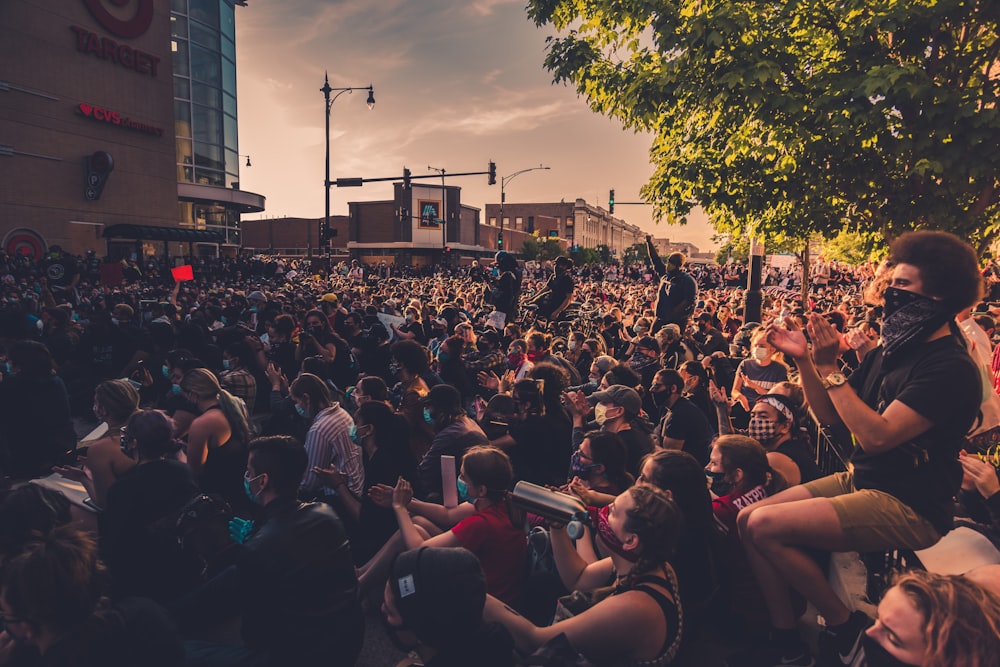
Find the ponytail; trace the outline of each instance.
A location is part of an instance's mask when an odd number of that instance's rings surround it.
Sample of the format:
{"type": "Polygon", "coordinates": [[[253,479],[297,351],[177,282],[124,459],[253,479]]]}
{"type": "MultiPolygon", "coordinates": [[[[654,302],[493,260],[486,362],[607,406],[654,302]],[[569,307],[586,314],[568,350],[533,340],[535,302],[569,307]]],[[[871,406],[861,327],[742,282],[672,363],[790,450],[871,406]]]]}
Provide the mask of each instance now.
{"type": "Polygon", "coordinates": [[[251,440],[252,434],[247,409],[243,400],[220,388],[218,396],[220,409],[227,421],[234,436],[245,445],[251,440]]]}

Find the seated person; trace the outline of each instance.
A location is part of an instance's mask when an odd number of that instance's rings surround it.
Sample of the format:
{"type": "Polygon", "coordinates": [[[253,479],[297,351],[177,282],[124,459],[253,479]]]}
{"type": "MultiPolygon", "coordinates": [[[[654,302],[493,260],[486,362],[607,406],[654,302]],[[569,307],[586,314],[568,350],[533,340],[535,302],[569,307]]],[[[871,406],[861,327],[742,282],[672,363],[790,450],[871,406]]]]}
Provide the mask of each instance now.
{"type": "Polygon", "coordinates": [[[102,556],[108,565],[117,595],[141,595],[164,603],[194,586],[200,572],[199,564],[179,561],[174,532],[156,529],[156,524],[164,520],[173,525],[180,509],[199,492],[189,466],[176,458],[183,444],[173,438],[174,424],[162,411],[144,410],[134,414],[121,430],[121,448],[136,464],[120,477],[108,491],[106,508],[99,524],[102,556]]]}
{"type": "Polygon", "coordinates": [[[384,595],[382,609],[387,626],[398,633],[407,632],[414,634],[418,643],[412,648],[424,664],[439,667],[463,667],[467,665],[482,667],[514,667],[513,641],[506,629],[495,623],[484,623],[483,610],[486,599],[486,580],[478,559],[464,548],[421,548],[401,553],[395,561],[384,595]]]}
{"type": "Polygon", "coordinates": [[[333,503],[344,520],[350,536],[352,556],[356,565],[367,562],[397,530],[396,518],[389,508],[379,507],[367,493],[373,486],[395,484],[399,477],[416,479],[416,462],[407,442],[408,429],[405,418],[391,410],[385,403],[378,401],[366,401],[356,411],[350,437],[361,448],[364,473],[364,489],[360,497],[356,497],[347,489],[348,481],[338,468],[332,464],[325,468],[313,468],[314,472],[324,485],[338,492],[333,503]]]}
{"type": "Polygon", "coordinates": [[[770,466],[781,474],[789,486],[810,482],[819,478],[821,474],[809,445],[802,441],[803,434],[798,424],[797,411],[792,399],[780,394],[767,394],[759,398],[752,407],[747,430],[743,432],[733,428],[724,396],[715,388],[712,394],[719,413],[719,434],[725,434],[739,432],[756,440],[767,449],[770,466]]]}
{"type": "Polygon", "coordinates": [[[0,615],[4,620],[6,644],[4,666],[11,667],[46,665],[77,665],[179,667],[184,664],[184,652],[174,625],[164,610],[151,601],[141,598],[124,598],[113,604],[104,597],[102,569],[94,541],[72,527],[62,526],[26,545],[24,551],[5,564],[0,599],[0,615]]]}
{"type": "Polygon", "coordinates": [[[488,596],[484,616],[486,620],[500,622],[513,635],[517,649],[529,654],[563,633],[573,648],[593,663],[641,662],[653,665],[668,664],[677,655],[682,635],[677,580],[668,561],[680,538],[682,515],[676,504],[663,492],[648,486],[635,486],[620,495],[598,515],[597,535],[610,556],[589,564],[578,555],[564,527],[553,527],[551,533],[552,550],[560,576],[568,589],[592,594],[593,604],[581,612],[546,627],[538,627],[493,596],[488,596]]]}
{"type": "Polygon", "coordinates": [[[410,484],[401,477],[395,488],[376,487],[370,492],[377,501],[384,505],[389,501],[399,524],[399,538],[390,541],[361,572],[363,586],[384,578],[387,564],[401,549],[415,549],[421,546],[466,548],[480,559],[486,578],[488,591],[508,604],[516,606],[520,603],[527,566],[526,538],[520,517],[513,515],[508,499],[513,473],[509,458],[502,450],[488,446],[470,448],[463,458],[457,482],[460,505],[454,508],[413,500],[410,484]],[[411,513],[428,520],[416,525],[411,513]]]}
{"type": "Polygon", "coordinates": [[[626,470],[626,458],[625,447],[617,434],[603,431],[591,431],[586,434],[579,448],[573,454],[570,461],[570,469],[573,476],[567,490],[577,495],[589,506],[603,507],[612,501],[618,495],[634,484],[635,480],[626,470]]]}
{"type": "Polygon", "coordinates": [[[199,628],[235,613],[242,617],[242,645],[228,645],[199,641],[186,642],[189,663],[221,665],[304,665],[327,664],[353,665],[361,649],[364,621],[357,592],[357,581],[345,529],[333,509],[323,503],[300,503],[296,496],[309,459],[302,444],[289,436],[269,436],[252,439],[244,480],[246,494],[262,509],[247,533],[241,536],[245,541],[238,562],[176,605],[174,614],[184,622],[186,628],[199,628]]]}
{"type": "Polygon", "coordinates": [[[739,624],[739,629],[752,636],[766,635],[766,606],[749,564],[737,530],[736,519],[740,510],[783,489],[785,481],[769,467],[766,450],[755,440],[741,435],[721,435],[714,441],[706,473],[710,481],[713,495],[712,507],[716,522],[723,535],[720,551],[720,570],[731,605],[727,611],[733,615],[739,624]]]}
{"type": "Polygon", "coordinates": [[[912,571],[899,577],[892,588],[887,590],[878,606],[878,619],[865,632],[861,638],[862,653],[856,663],[875,667],[879,665],[918,665],[922,667],[948,667],[953,666],[984,667],[994,663],[1000,651],[1000,595],[981,586],[963,576],[938,575],[921,571],[912,571]]]}

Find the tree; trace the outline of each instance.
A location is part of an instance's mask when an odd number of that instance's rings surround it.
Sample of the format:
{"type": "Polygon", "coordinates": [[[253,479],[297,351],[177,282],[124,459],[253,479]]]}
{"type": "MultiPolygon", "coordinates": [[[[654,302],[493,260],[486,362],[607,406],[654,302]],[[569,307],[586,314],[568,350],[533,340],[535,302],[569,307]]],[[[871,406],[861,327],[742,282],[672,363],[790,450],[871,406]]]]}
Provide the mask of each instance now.
{"type": "Polygon", "coordinates": [[[633,244],[626,249],[624,255],[624,262],[626,265],[635,263],[644,265],[649,263],[649,258],[648,249],[645,242],[633,244]]]}
{"type": "Polygon", "coordinates": [[[521,257],[526,261],[534,260],[541,261],[552,260],[567,253],[557,239],[546,238],[542,239],[536,233],[526,236],[521,253],[521,257]]]}
{"type": "Polygon", "coordinates": [[[601,263],[606,265],[611,263],[612,257],[610,247],[606,244],[598,244],[595,249],[598,254],[601,263]]]}
{"type": "Polygon", "coordinates": [[[557,82],[572,83],[595,111],[619,119],[626,128],[654,133],[650,154],[655,169],[641,196],[654,205],[657,218],[682,224],[693,206],[701,204],[717,229],[740,235],[751,227],[771,240],[775,234],[803,238],[815,232],[829,238],[845,229],[891,237],[914,227],[947,229],[983,245],[1000,233],[1000,115],[998,108],[1000,5],[993,0],[856,0],[744,1],[529,0],[527,12],[537,25],[552,24],[561,35],[550,38],[545,64],[557,82]]]}

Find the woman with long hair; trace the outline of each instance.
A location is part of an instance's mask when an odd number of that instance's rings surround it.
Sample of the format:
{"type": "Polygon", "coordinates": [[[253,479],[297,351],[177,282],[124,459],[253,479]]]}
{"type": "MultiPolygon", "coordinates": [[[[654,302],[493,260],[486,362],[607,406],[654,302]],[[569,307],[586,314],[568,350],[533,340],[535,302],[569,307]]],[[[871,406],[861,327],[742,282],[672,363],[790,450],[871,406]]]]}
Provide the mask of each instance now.
{"type": "Polygon", "coordinates": [[[961,576],[935,574],[922,571],[912,571],[899,577],[892,588],[886,592],[878,606],[878,620],[863,634],[864,665],[875,667],[886,665],[929,667],[984,667],[995,663],[1000,652],[1000,596],[961,576]]]}
{"type": "Polygon", "coordinates": [[[573,616],[544,627],[538,627],[492,596],[488,597],[484,614],[485,620],[499,622],[511,633],[519,650],[529,653],[563,633],[573,648],[594,664],[641,663],[647,665],[669,665],[680,648],[683,625],[677,578],[668,562],[678,543],[684,518],[676,503],[664,492],[649,486],[635,486],[622,493],[598,515],[597,530],[600,542],[609,556],[589,564],[578,555],[564,527],[553,527],[551,534],[552,549],[559,575],[567,589],[591,594],[593,604],[573,616]]]}
{"type": "Polygon", "coordinates": [[[242,479],[247,459],[247,446],[252,436],[246,405],[240,400],[221,387],[215,375],[207,369],[197,368],[187,371],[181,382],[182,389],[197,407],[200,413],[193,421],[188,431],[186,453],[188,464],[203,491],[207,493],[218,493],[236,508],[249,509],[242,479]]]}
{"type": "Polygon", "coordinates": [[[569,484],[569,490],[579,496],[587,506],[601,507],[613,501],[614,497],[633,485],[635,480],[626,468],[627,457],[624,444],[615,433],[595,430],[588,432],[580,446],[571,456],[570,467],[572,478],[569,484]]]}
{"type": "Polygon", "coordinates": [[[486,578],[488,591],[508,604],[517,606],[523,593],[527,559],[526,539],[521,518],[508,503],[509,489],[513,481],[513,470],[506,454],[495,447],[477,446],[468,450],[463,458],[457,484],[460,503],[456,509],[414,500],[412,486],[401,477],[394,488],[381,485],[369,490],[374,500],[383,505],[390,503],[399,525],[399,539],[390,542],[376,557],[377,563],[369,563],[363,580],[385,570],[384,566],[402,549],[411,550],[424,546],[439,547],[464,547],[477,556],[482,564],[486,578]],[[418,526],[411,514],[424,518],[418,526]]]}

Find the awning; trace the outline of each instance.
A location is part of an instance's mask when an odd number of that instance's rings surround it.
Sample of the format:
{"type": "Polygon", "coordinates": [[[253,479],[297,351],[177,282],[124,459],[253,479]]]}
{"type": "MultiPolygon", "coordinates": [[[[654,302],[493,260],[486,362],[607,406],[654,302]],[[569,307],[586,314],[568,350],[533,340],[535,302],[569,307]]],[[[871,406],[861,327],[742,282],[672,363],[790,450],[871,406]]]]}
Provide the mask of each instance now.
{"type": "Polygon", "coordinates": [[[106,227],[101,235],[105,238],[122,238],[142,240],[191,242],[220,243],[224,241],[223,235],[218,231],[169,227],[163,227],[127,224],[119,224],[106,227]]]}

